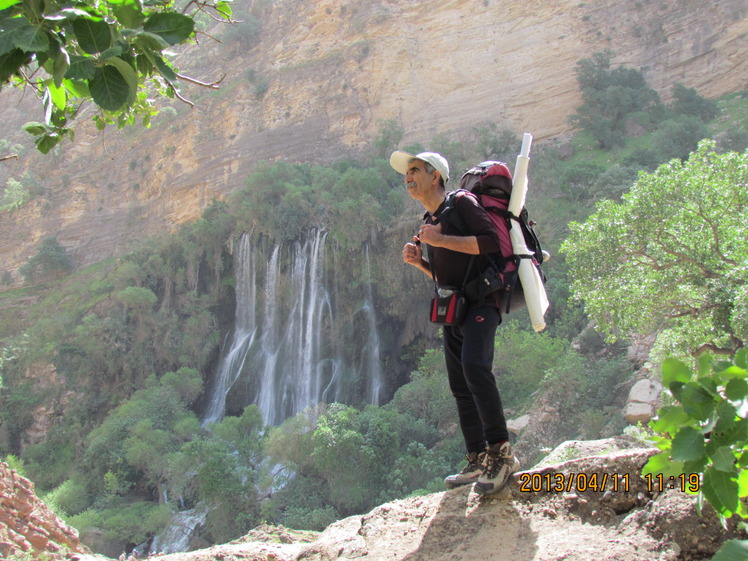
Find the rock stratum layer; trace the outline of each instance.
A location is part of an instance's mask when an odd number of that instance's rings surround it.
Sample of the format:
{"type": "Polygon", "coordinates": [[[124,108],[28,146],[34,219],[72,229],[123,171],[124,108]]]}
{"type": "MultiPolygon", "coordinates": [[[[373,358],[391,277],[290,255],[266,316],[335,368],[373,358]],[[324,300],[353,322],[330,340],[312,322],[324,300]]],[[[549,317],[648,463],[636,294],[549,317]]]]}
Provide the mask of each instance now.
{"type": "Polygon", "coordinates": [[[0,462],[0,559],[6,559],[12,556],[46,560],[80,559],[83,554],[90,554],[90,550],[80,542],[78,532],[58,518],[34,493],[34,485],[27,479],[18,475],[16,471],[9,468],[7,464],[0,462]]]}

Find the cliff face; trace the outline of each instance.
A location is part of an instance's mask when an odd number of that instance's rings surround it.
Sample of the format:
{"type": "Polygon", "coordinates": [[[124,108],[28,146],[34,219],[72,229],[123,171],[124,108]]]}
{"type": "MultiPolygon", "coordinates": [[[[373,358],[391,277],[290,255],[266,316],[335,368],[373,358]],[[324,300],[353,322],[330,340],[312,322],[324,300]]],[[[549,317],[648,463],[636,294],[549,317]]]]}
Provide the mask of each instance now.
{"type": "MultiPolygon", "coordinates": [[[[251,3],[251,10],[263,28],[256,45],[249,47],[223,30],[225,42],[186,49],[177,59],[181,72],[209,81],[226,74],[221,91],[214,94],[190,85],[183,93],[198,102],[193,110],[177,105],[177,116],[162,115],[151,130],[97,131],[84,119],[78,127],[75,144],[66,143],[57,155],[40,156],[31,148],[0,166],[0,185],[29,171],[44,189],[44,194],[22,208],[4,216],[0,228],[0,263],[19,282],[17,270],[36,251],[40,238],[54,234],[80,264],[88,264],[126,249],[131,241],[197,218],[207,203],[238,188],[255,161],[271,159],[324,163],[348,155],[356,157],[377,132],[380,120],[396,119],[406,131],[403,143],[424,142],[443,132],[458,138],[472,127],[490,121],[518,132],[532,131],[540,141],[567,132],[566,118],[580,103],[574,63],[608,47],[614,52],[613,63],[643,69],[650,84],[667,100],[672,83],[681,82],[709,98],[742,89],[748,68],[748,5],[742,0],[644,0],[633,6],[613,0],[543,2],[539,0],[392,0],[374,3],[345,0],[285,1],[251,3]],[[258,79],[266,92],[258,100],[258,79]]],[[[40,120],[37,106],[18,92],[2,91],[3,138],[31,146],[18,127],[27,120],[40,120]]]]}

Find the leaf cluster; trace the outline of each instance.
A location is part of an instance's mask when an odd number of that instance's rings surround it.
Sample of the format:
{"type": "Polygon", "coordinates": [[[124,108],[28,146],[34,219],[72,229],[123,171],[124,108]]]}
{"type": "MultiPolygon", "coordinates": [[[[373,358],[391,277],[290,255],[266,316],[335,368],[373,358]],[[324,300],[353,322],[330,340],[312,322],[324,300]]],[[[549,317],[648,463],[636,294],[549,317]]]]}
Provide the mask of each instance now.
{"type": "Polygon", "coordinates": [[[111,0],[102,1],[80,0],[69,2],[54,0],[0,0],[0,87],[8,83],[21,87],[30,86],[42,102],[44,109],[44,121],[29,123],[23,128],[33,135],[38,149],[45,154],[67,136],[73,137],[70,125],[85,101],[92,100],[101,111],[93,118],[99,128],[116,120],[119,126],[133,123],[136,116],[141,116],[146,127],[155,110],[146,93],[145,83],[152,78],[158,90],[170,97],[179,96],[176,86],[179,75],[168,59],[167,48],[186,42],[194,35],[194,13],[211,10],[219,17],[230,21],[231,11],[228,0],[204,0],[189,3],[193,10],[190,14],[178,12],[173,1],[111,0]]]}
{"type": "Polygon", "coordinates": [[[662,366],[662,381],[676,400],[675,404],[662,407],[650,425],[659,435],[656,444],[662,451],[650,459],[644,468],[643,473],[662,473],[666,477],[697,473],[701,476],[699,496],[705,498],[722,518],[726,519],[735,514],[748,519],[748,405],[748,350],[742,349],[734,356],[734,362],[713,360],[706,356],[699,358],[695,372],[681,361],[671,358],[665,360],[662,366]]]}

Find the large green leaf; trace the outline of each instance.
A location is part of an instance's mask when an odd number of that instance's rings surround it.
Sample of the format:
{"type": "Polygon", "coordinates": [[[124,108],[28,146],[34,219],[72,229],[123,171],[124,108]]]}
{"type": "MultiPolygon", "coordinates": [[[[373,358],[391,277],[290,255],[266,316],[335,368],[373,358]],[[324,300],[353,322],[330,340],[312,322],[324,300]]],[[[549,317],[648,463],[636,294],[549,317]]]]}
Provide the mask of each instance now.
{"type": "Polygon", "coordinates": [[[715,408],[716,405],[711,395],[700,384],[693,382],[689,382],[678,391],[674,391],[674,394],[681,403],[686,413],[697,419],[702,421],[706,420],[715,408]]]}
{"type": "Polygon", "coordinates": [[[731,447],[727,446],[721,446],[711,454],[712,461],[715,469],[726,472],[735,473],[736,469],[736,457],[731,447]]]}
{"type": "Polygon", "coordinates": [[[66,48],[60,48],[54,58],[53,74],[54,84],[58,87],[60,87],[70,66],[70,58],[66,48]]]}
{"type": "Polygon", "coordinates": [[[657,413],[658,417],[651,422],[650,426],[659,433],[667,433],[674,434],[683,426],[688,425],[691,419],[681,406],[673,405],[661,407],[657,413]]]}
{"type": "Polygon", "coordinates": [[[738,482],[727,473],[711,467],[705,469],[702,489],[706,498],[715,509],[722,514],[728,516],[737,510],[738,502],[738,482]]]}
{"type": "Polygon", "coordinates": [[[682,362],[673,358],[667,358],[663,363],[661,368],[663,384],[669,388],[671,383],[676,382],[686,383],[690,381],[693,375],[693,374],[690,368],[682,362]]]}
{"type": "Polygon", "coordinates": [[[26,18],[20,17],[17,17],[4,20],[0,23],[0,54],[6,53],[14,48],[18,48],[26,52],[46,51],[50,47],[49,39],[43,28],[31,24],[26,18]]]}
{"type": "Polygon", "coordinates": [[[130,104],[135,101],[138,84],[138,78],[137,73],[130,64],[118,57],[114,57],[107,60],[105,64],[115,66],[126,82],[128,87],[128,96],[127,103],[130,104]]]}
{"type": "Polygon", "coordinates": [[[173,81],[177,79],[177,76],[173,69],[158,55],[152,54],[149,58],[160,73],[164,77],[168,80],[173,81]]]}
{"type": "Polygon", "coordinates": [[[724,543],[718,552],[712,557],[711,561],[748,561],[748,540],[741,540],[733,539],[724,543]]]}
{"type": "Polygon", "coordinates": [[[146,32],[140,32],[134,35],[134,42],[143,52],[148,51],[159,52],[168,47],[169,45],[162,37],[154,33],[146,32]]]}
{"type": "Polygon", "coordinates": [[[69,67],[64,77],[68,79],[89,80],[94,77],[96,68],[91,58],[77,55],[70,56],[69,67]]]}
{"type": "Polygon", "coordinates": [[[143,27],[144,30],[160,36],[170,45],[178,44],[189,38],[194,29],[194,20],[187,16],[172,12],[152,14],[146,21],[143,27]]]}
{"type": "Polygon", "coordinates": [[[64,88],[56,86],[53,81],[47,85],[47,91],[49,92],[50,98],[52,102],[58,109],[63,110],[65,109],[67,99],[66,92],[64,88]]]}
{"type": "Polygon", "coordinates": [[[133,29],[138,27],[144,22],[144,15],[142,11],[142,6],[140,0],[109,0],[109,3],[116,18],[124,27],[133,29]]]}
{"type": "Polygon", "coordinates": [[[23,66],[28,63],[30,59],[30,55],[17,48],[0,55],[0,83],[4,83],[23,66]]]}
{"type": "Polygon", "coordinates": [[[702,457],[705,453],[704,436],[698,431],[691,427],[684,427],[676,434],[672,441],[672,450],[671,454],[673,459],[677,461],[687,461],[696,460],[702,457]]]}
{"type": "Polygon", "coordinates": [[[115,111],[121,108],[127,103],[130,96],[130,90],[127,81],[116,67],[111,65],[107,65],[96,69],[94,78],[89,83],[90,92],[94,102],[102,108],[109,111],[115,111]]]}
{"type": "Polygon", "coordinates": [[[79,45],[83,51],[90,54],[94,54],[102,52],[109,48],[112,43],[112,33],[108,24],[103,20],[88,18],[79,18],[74,20],[72,26],[76,36],[79,45]]]}
{"type": "Polygon", "coordinates": [[[3,10],[12,6],[19,4],[21,0],[0,0],[0,10],[3,10]]]}

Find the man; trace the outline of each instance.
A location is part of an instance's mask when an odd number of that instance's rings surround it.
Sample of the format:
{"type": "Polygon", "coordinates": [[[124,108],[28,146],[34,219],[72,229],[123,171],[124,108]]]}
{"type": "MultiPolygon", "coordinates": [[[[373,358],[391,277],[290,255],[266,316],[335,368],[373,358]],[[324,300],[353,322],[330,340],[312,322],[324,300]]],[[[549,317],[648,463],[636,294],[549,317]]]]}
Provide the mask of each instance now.
{"type": "MultiPolygon", "coordinates": [[[[446,478],[444,483],[450,488],[475,482],[475,491],[482,494],[495,493],[506,485],[511,475],[519,469],[519,463],[512,453],[501,401],[492,369],[495,331],[501,320],[499,295],[494,292],[482,301],[469,302],[466,317],[459,325],[443,326],[445,356],[450,388],[456,400],[460,425],[467,451],[467,464],[463,470],[446,478]]],[[[389,160],[394,169],[405,176],[405,185],[410,196],[421,203],[426,210],[425,220],[413,242],[405,244],[402,254],[404,262],[415,267],[436,280],[439,286],[459,287],[478,276],[488,263],[486,255],[499,251],[499,239],[490,219],[475,197],[463,193],[457,195],[452,211],[460,214],[460,221],[468,230],[467,236],[440,214],[445,208],[449,168],[445,157],[433,152],[424,152],[416,155],[395,151],[389,160]],[[428,246],[428,262],[423,256],[421,243],[428,246]]]]}

